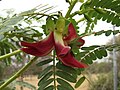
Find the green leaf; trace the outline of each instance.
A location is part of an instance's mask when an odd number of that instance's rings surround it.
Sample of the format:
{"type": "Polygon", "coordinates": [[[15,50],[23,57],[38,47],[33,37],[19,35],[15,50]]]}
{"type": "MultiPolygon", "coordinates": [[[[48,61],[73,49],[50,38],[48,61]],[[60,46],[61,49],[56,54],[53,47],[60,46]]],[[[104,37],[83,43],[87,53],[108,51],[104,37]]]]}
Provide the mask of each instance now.
{"type": "Polygon", "coordinates": [[[87,55],[85,58],[85,60],[88,64],[92,64],[93,62],[91,57],[87,55]]]}
{"type": "Polygon", "coordinates": [[[57,82],[62,86],[67,88],[67,90],[74,90],[74,88],[66,81],[62,79],[58,78],[57,77],[57,82]]]}
{"type": "Polygon", "coordinates": [[[38,78],[39,79],[43,76],[45,75],[51,70],[53,66],[51,66],[53,65],[49,66],[39,73],[38,78]]]}
{"type": "Polygon", "coordinates": [[[52,59],[49,59],[42,61],[36,64],[38,66],[42,66],[51,62],[52,62],[52,59]]]}
{"type": "Polygon", "coordinates": [[[42,90],[53,90],[55,88],[53,87],[55,86],[51,85],[49,86],[42,90]]]}
{"type": "Polygon", "coordinates": [[[95,33],[95,36],[103,34],[105,31],[103,30],[100,31],[95,33]]]}
{"type": "Polygon", "coordinates": [[[84,14],[85,20],[86,18],[89,22],[93,22],[93,21],[89,15],[88,14],[84,14]]]}
{"type": "Polygon", "coordinates": [[[56,74],[58,76],[70,82],[75,83],[76,81],[76,79],[71,75],[66,72],[61,71],[57,71],[56,74]]]}
{"type": "Polygon", "coordinates": [[[39,85],[39,86],[38,90],[44,90],[47,86],[53,82],[54,78],[49,78],[51,79],[47,80],[39,85]]]}
{"type": "Polygon", "coordinates": [[[60,85],[57,85],[57,89],[60,90],[69,90],[67,88],[60,85]]]}
{"type": "Polygon", "coordinates": [[[105,35],[108,36],[112,33],[112,30],[107,30],[106,32],[105,30],[105,35]]]}
{"type": "Polygon", "coordinates": [[[80,49],[85,50],[94,50],[96,48],[101,47],[98,45],[94,45],[92,46],[87,47],[83,47],[80,49]]]}
{"type": "Polygon", "coordinates": [[[95,54],[98,59],[102,59],[102,56],[98,49],[94,51],[95,54]]]}
{"type": "Polygon", "coordinates": [[[101,14],[105,14],[105,11],[103,9],[99,8],[94,8],[95,11],[101,14]]]}
{"type": "Polygon", "coordinates": [[[90,56],[92,60],[96,60],[97,58],[93,52],[92,52],[88,55],[90,56]]]}
{"type": "Polygon", "coordinates": [[[107,50],[106,52],[105,48],[100,48],[99,50],[101,55],[105,57],[107,57],[107,50]]]}
{"type": "Polygon", "coordinates": [[[77,73],[75,69],[71,67],[66,66],[58,62],[56,65],[57,68],[63,71],[65,71],[70,74],[76,74],[77,73]]]}
{"type": "Polygon", "coordinates": [[[113,35],[115,35],[119,33],[120,31],[118,30],[114,30],[113,33],[113,35]]]}
{"type": "Polygon", "coordinates": [[[53,72],[54,71],[52,71],[48,72],[44,77],[43,75],[43,79],[42,77],[38,83],[38,87],[39,86],[45,82],[46,82],[46,80],[52,76],[53,72]]]}
{"type": "Polygon", "coordinates": [[[77,88],[84,82],[85,78],[84,76],[80,78],[75,85],[75,88],[77,88]]]}

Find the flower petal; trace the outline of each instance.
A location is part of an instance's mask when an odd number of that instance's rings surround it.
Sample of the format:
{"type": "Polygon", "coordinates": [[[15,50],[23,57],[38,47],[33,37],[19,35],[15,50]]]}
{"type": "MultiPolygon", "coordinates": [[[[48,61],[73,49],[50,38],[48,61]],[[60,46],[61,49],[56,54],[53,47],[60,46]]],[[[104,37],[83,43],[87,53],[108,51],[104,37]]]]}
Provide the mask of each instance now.
{"type": "Polygon", "coordinates": [[[61,33],[54,31],[54,36],[55,44],[55,48],[57,56],[63,56],[67,54],[70,50],[71,48],[69,46],[65,46],[64,43],[64,42],[62,38],[62,33],[61,33]]]}
{"type": "Polygon", "coordinates": [[[83,63],[78,61],[79,60],[76,60],[72,54],[73,53],[68,52],[70,53],[68,53],[63,57],[58,57],[59,60],[63,62],[63,64],[65,64],[67,66],[79,68],[86,68],[87,66],[87,65],[83,63]]]}
{"type": "Polygon", "coordinates": [[[80,38],[76,41],[80,43],[80,44],[76,46],[80,47],[83,46],[85,44],[85,40],[84,40],[81,38],[80,38]]]}
{"type": "Polygon", "coordinates": [[[78,37],[78,36],[74,27],[72,23],[70,23],[68,27],[68,35],[64,37],[64,41],[68,42],[68,43],[72,41],[73,40],[78,37]]]}
{"type": "Polygon", "coordinates": [[[35,43],[21,42],[21,45],[26,47],[24,48],[21,49],[21,50],[29,54],[36,56],[44,56],[50,53],[52,50],[54,46],[54,42],[53,33],[52,31],[46,38],[40,41],[35,43]]]}

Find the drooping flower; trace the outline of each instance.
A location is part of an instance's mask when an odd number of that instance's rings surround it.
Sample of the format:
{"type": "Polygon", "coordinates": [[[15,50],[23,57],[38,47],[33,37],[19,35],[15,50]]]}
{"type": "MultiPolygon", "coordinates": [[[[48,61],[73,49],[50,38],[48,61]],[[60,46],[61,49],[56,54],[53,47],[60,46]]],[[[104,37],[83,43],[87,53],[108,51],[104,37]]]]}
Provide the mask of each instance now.
{"type": "Polygon", "coordinates": [[[21,48],[21,50],[29,54],[36,56],[40,56],[40,57],[48,55],[53,49],[54,47],[54,43],[53,32],[51,32],[46,38],[40,41],[35,43],[21,42],[21,45],[24,46],[25,46],[25,48],[21,48]]]}
{"type": "MultiPolygon", "coordinates": [[[[56,27],[55,30],[53,25],[52,29],[50,26],[54,24],[51,24],[52,21],[49,22],[48,24],[49,24],[47,28],[49,29],[49,35],[44,39],[40,41],[35,43],[21,42],[21,45],[26,47],[22,48],[21,49],[21,50],[27,53],[32,55],[41,57],[44,56],[48,55],[53,49],[55,49],[58,59],[64,64],[71,67],[81,68],[85,68],[87,65],[75,59],[74,55],[72,54],[71,47],[69,45],[71,42],[72,41],[76,38],[78,37],[78,36],[75,30],[73,25],[72,24],[71,22],[69,25],[68,30],[69,34],[63,39],[63,34],[62,36],[64,29],[65,25],[65,21],[64,18],[59,18],[56,23],[56,27]],[[66,42],[67,44],[64,43],[66,42]]],[[[80,38],[76,41],[79,42],[83,43],[79,45],[79,47],[83,45],[84,44],[84,40],[80,38]]]]}

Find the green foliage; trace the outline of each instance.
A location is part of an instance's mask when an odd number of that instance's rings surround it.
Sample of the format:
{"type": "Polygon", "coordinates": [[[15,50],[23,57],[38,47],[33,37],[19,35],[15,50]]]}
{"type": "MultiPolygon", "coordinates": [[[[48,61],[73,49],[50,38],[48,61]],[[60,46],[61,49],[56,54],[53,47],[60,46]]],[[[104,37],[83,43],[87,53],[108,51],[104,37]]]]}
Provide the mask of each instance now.
{"type": "Polygon", "coordinates": [[[94,17],[98,19],[99,21],[100,19],[109,23],[111,22],[113,25],[120,26],[119,22],[120,22],[119,16],[120,17],[119,15],[120,11],[118,10],[120,6],[119,7],[120,1],[118,0],[113,1],[115,0],[108,0],[110,1],[104,0],[88,0],[85,4],[84,2],[84,7],[88,9],[90,8],[93,9],[92,11],[88,12],[91,16],[92,17],[94,17]]]}
{"type": "Polygon", "coordinates": [[[84,76],[82,77],[81,77],[75,85],[75,88],[77,88],[84,82],[85,78],[84,76]]]}

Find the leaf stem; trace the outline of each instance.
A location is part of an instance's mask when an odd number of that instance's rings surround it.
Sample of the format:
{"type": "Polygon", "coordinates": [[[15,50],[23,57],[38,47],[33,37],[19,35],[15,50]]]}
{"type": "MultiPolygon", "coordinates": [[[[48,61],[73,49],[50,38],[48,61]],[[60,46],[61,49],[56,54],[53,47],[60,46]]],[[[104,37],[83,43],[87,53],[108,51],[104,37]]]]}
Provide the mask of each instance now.
{"type": "Polygon", "coordinates": [[[14,51],[11,53],[10,53],[0,56],[0,61],[4,59],[5,58],[7,58],[14,55],[19,53],[22,52],[19,48],[18,50],[14,51]]]}
{"type": "Polygon", "coordinates": [[[2,89],[4,88],[13,81],[21,75],[32,63],[36,61],[38,57],[35,57],[31,60],[23,67],[10,78],[4,83],[0,86],[0,90],[4,90],[2,89]]]}
{"type": "Polygon", "coordinates": [[[56,90],[56,68],[55,55],[55,49],[53,52],[53,69],[54,75],[53,73],[54,83],[54,90],[56,90]]]}
{"type": "Polygon", "coordinates": [[[68,18],[69,17],[71,12],[78,0],[74,0],[71,4],[68,11],[67,12],[65,16],[65,18],[68,18]]]}

